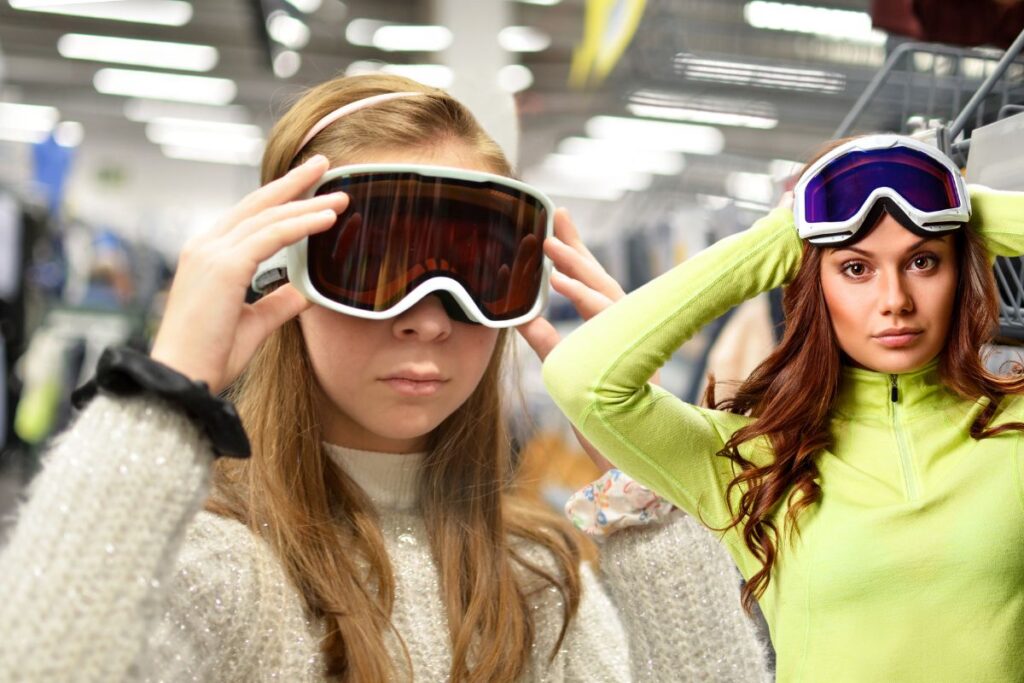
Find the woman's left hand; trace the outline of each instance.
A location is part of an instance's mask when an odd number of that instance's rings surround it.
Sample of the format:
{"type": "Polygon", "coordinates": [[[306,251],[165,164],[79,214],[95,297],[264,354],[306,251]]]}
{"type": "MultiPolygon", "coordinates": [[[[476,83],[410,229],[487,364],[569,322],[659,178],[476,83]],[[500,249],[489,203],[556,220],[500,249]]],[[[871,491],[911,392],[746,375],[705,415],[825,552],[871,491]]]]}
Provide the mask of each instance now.
{"type": "MultiPolygon", "coordinates": [[[[553,289],[570,300],[584,321],[589,320],[626,294],[614,278],[609,275],[582,242],[577,230],[566,209],[557,209],[554,218],[554,236],[545,240],[544,252],[552,260],[557,271],[552,273],[551,282],[553,289]]],[[[540,316],[517,329],[542,361],[561,340],[559,333],[547,319],[540,316]]],[[[574,428],[577,437],[584,449],[603,473],[613,466],[574,428]]]]}

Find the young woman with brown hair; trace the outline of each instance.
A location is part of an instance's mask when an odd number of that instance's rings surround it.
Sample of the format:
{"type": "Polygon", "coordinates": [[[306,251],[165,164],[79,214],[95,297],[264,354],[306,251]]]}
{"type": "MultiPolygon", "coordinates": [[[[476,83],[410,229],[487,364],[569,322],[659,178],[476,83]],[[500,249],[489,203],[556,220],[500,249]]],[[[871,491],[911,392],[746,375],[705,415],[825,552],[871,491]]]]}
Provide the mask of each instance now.
{"type": "Polygon", "coordinates": [[[1019,452],[1024,416],[1024,377],[999,377],[985,370],[981,352],[996,330],[997,302],[990,257],[1024,254],[1024,195],[965,187],[957,169],[937,151],[907,137],[873,136],[837,143],[806,170],[797,186],[794,209],[782,205],[747,231],[717,243],[589,321],[554,350],[545,363],[547,387],[578,428],[614,465],[717,531],[748,581],[743,598],[748,609],[758,602],[770,625],[779,681],[993,681],[1024,680],[1024,459],[1019,452]],[[759,293],[785,284],[786,328],[780,345],[727,400],[713,410],[686,404],[645,381],[685,341],[726,310],[759,293]]]}
{"type": "MultiPolygon", "coordinates": [[[[631,677],[626,641],[616,612],[581,555],[571,528],[555,515],[519,501],[512,493],[513,467],[501,409],[502,366],[510,325],[522,323],[529,342],[545,353],[558,339],[537,314],[543,303],[544,267],[540,249],[551,212],[537,192],[513,180],[507,159],[462,105],[443,92],[394,76],[335,78],[307,92],[274,126],[264,157],[261,188],[237,204],[212,231],[186,244],[150,359],[117,351],[100,363],[97,396],[56,446],[1,560],[0,679],[211,680],[624,681],[631,677]],[[243,302],[253,276],[266,295],[252,305],[243,302]],[[246,428],[242,433],[233,407],[209,393],[228,391],[246,428]],[[520,232],[478,229],[452,233],[469,225],[508,225],[520,232]],[[213,459],[214,452],[243,455],[252,457],[213,459]]],[[[586,317],[622,293],[582,248],[566,213],[558,212],[551,246],[559,267],[588,269],[586,317]]],[[[740,615],[725,608],[719,619],[722,642],[735,652],[724,669],[751,680],[762,667],[748,656],[756,646],[740,615]]],[[[673,677],[698,644],[672,634],[675,650],[662,659],[633,664],[663,679],[673,677]]],[[[724,595],[719,575],[695,567],[695,586],[710,596],[724,595]]],[[[617,563],[644,563],[644,557],[620,557],[617,563]]]]}

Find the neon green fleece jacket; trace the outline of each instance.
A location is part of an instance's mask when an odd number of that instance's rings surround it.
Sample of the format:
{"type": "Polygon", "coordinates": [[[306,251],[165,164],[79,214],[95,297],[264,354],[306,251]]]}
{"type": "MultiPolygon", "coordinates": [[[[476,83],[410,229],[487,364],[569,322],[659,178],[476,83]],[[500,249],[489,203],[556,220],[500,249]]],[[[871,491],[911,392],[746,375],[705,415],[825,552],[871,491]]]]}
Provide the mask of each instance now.
{"type": "MultiPolygon", "coordinates": [[[[777,652],[777,681],[1024,681],[1024,470],[1020,431],[975,441],[967,430],[988,400],[962,400],[942,386],[935,363],[905,376],[845,368],[832,424],[833,447],[817,457],[823,499],[800,515],[800,536],[784,542],[768,588],[760,602],[777,652]]],[[[544,377],[548,390],[568,417],[616,466],[711,527],[724,527],[731,517],[725,491],[736,472],[731,461],[716,455],[730,435],[751,418],[690,405],[646,380],[700,328],[742,301],[787,282],[797,270],[802,250],[789,209],[776,209],[747,231],[718,242],[625,298],[569,335],[545,360],[544,377]]],[[[981,232],[992,255],[1024,255],[1024,195],[972,188],[973,228],[981,232]]],[[[733,529],[722,538],[746,578],[761,568],[733,529]]],[[[992,424],[1024,419],[1024,397],[1004,397],[992,424]]],[[[740,449],[747,459],[763,462],[772,456],[765,439],[740,449]]]]}

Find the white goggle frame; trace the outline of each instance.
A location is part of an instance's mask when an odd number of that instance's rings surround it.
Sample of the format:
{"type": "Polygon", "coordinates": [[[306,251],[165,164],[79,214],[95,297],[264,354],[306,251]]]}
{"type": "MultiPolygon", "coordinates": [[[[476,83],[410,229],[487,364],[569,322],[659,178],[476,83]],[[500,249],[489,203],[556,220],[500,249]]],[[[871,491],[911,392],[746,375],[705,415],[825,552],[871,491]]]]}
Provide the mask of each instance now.
{"type": "Polygon", "coordinates": [[[948,157],[933,146],[907,136],[887,134],[867,136],[850,141],[830,151],[812,164],[800,178],[794,189],[794,217],[799,237],[814,244],[825,245],[850,240],[863,226],[864,220],[879,199],[886,198],[895,203],[916,226],[926,233],[941,233],[956,229],[969,220],[971,215],[970,198],[963,178],[959,170],[948,157]],[[924,212],[911,205],[897,191],[887,187],[876,188],[868,197],[854,216],[844,221],[812,223],[806,223],[804,202],[807,185],[821,170],[834,160],[852,151],[868,151],[902,146],[924,153],[938,161],[948,169],[953,178],[960,206],[935,212],[924,212]]]}
{"type": "MultiPolygon", "coordinates": [[[[536,302],[526,314],[512,319],[497,321],[488,318],[461,284],[452,278],[441,276],[432,277],[415,288],[393,306],[383,311],[370,311],[340,303],[325,297],[312,286],[307,269],[308,237],[283,249],[259,265],[252,281],[252,289],[261,294],[274,284],[287,280],[311,302],[337,312],[365,319],[382,320],[394,318],[411,308],[428,295],[439,292],[447,292],[457,302],[468,319],[487,327],[496,328],[515,327],[526,323],[540,315],[546,307],[552,262],[544,255],[540,287],[536,302]]],[[[450,167],[415,164],[379,163],[350,165],[329,169],[304,198],[311,198],[322,185],[339,177],[371,173],[413,173],[425,176],[479,182],[489,182],[505,186],[525,193],[537,200],[545,208],[548,216],[544,239],[553,235],[554,205],[546,195],[530,185],[511,178],[489,173],[450,167]]]]}

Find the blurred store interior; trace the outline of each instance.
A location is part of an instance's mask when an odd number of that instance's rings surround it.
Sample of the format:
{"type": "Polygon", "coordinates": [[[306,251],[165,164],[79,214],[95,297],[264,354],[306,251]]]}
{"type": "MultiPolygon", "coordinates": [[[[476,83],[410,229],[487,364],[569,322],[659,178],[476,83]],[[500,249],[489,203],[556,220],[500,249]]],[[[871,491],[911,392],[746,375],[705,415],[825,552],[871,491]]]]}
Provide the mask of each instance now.
{"type": "MultiPolygon", "coordinates": [[[[302,89],[341,72],[393,71],[448,89],[467,103],[517,163],[518,173],[571,211],[591,249],[628,292],[708,244],[748,225],[773,206],[800,165],[821,143],[843,131],[913,131],[955,149],[969,173],[984,173],[978,154],[1012,156],[993,135],[973,159],[966,143],[974,130],[1011,126],[1024,101],[1024,62],[1002,59],[1024,27],[1024,3],[1008,0],[606,0],[108,0],[0,0],[0,433],[1,509],[9,509],[51,437],[69,420],[68,394],[89,375],[102,347],[127,342],[144,348],[158,323],[161,304],[181,243],[257,186],[262,143],[274,120],[302,89]],[[949,140],[948,129],[991,75],[996,83],[949,140]]],[[[709,367],[722,379],[741,379],[773,345],[779,318],[777,297],[766,296],[711,328],[680,351],[661,377],[666,388],[695,401],[709,367]]],[[[515,408],[517,440],[538,494],[555,504],[593,475],[565,423],[541,390],[538,364],[524,345],[519,353],[524,402],[515,408]]],[[[555,298],[548,312],[564,331],[577,324],[570,305],[555,298]]]]}

